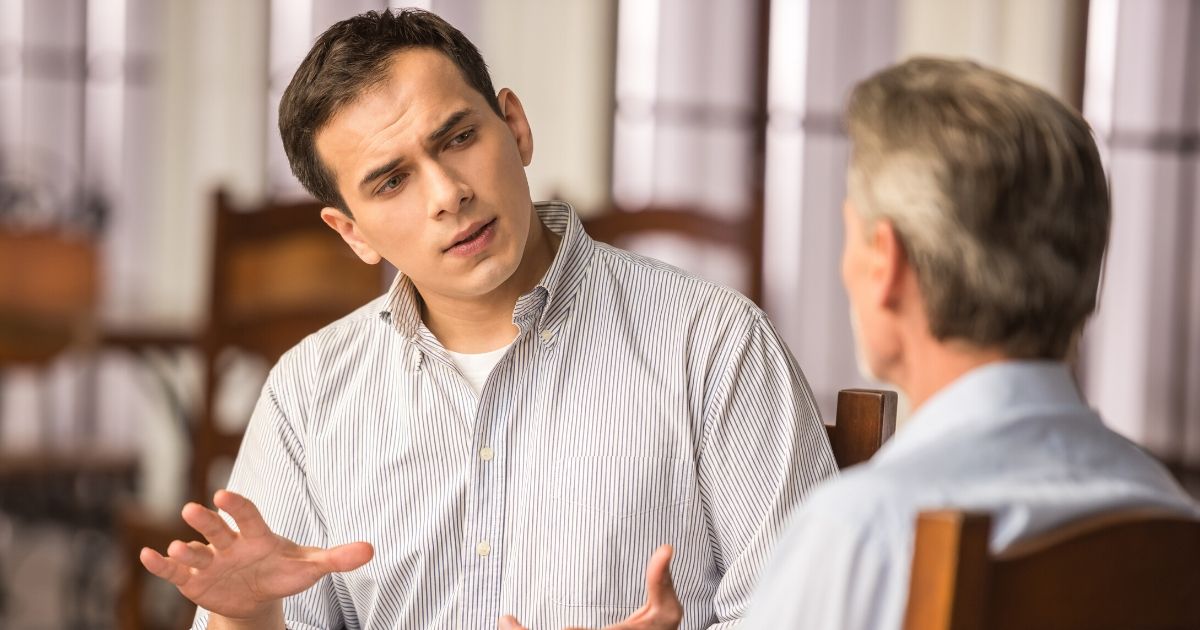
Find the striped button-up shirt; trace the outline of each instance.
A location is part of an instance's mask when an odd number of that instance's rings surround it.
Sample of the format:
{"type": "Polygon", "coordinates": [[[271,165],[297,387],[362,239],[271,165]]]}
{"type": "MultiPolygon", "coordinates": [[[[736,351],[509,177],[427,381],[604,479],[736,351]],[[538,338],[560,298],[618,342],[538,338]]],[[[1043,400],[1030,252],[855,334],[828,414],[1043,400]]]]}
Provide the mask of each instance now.
{"type": "MultiPolygon", "coordinates": [[[[512,318],[519,335],[476,395],[422,321],[413,284],[401,275],[389,293],[304,340],[273,368],[251,420],[228,487],[253,499],[274,531],[302,545],[329,546],[361,540],[374,543],[375,559],[356,571],[333,575],[283,603],[288,626],[294,630],[349,628],[495,628],[498,616],[510,612],[532,628],[597,627],[619,621],[643,603],[645,562],[660,543],[674,544],[673,576],[685,613],[682,628],[731,627],[745,614],[747,598],[786,517],[814,485],[837,472],[810,390],[792,357],[761,310],[744,297],[666,265],[590,240],[571,208],[560,203],[537,204],[540,220],[563,239],[543,281],[517,301],[512,318]]],[[[207,612],[200,610],[194,627],[207,626],[207,612]]]]}

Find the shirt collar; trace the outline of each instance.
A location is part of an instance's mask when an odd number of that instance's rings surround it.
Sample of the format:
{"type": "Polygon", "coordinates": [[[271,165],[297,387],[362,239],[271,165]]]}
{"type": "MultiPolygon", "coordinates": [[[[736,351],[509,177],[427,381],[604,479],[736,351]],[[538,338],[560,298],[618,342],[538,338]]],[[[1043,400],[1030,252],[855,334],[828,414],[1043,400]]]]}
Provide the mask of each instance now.
{"type": "MultiPolygon", "coordinates": [[[[569,204],[559,201],[537,202],[535,207],[539,220],[561,239],[553,260],[542,279],[533,289],[518,299],[514,312],[513,322],[523,329],[532,325],[538,328],[545,343],[551,343],[561,328],[590,265],[594,242],[587,236],[577,215],[569,204]]],[[[389,296],[380,315],[381,319],[390,322],[401,335],[410,339],[426,334],[421,321],[418,294],[411,280],[404,273],[398,273],[389,291],[389,296]]]]}
{"type": "Polygon", "coordinates": [[[949,434],[965,430],[979,430],[1019,420],[1035,409],[1060,408],[1086,409],[1067,365],[1054,361],[1031,361],[1023,360],[992,363],[971,370],[940,390],[925,402],[888,444],[883,447],[873,461],[884,462],[920,449],[949,434]]]}
{"type": "Polygon", "coordinates": [[[590,267],[594,245],[592,239],[585,233],[581,222],[572,207],[564,201],[539,202],[535,205],[539,218],[545,226],[562,238],[555,257],[542,280],[535,289],[544,291],[546,296],[545,304],[538,314],[540,321],[539,327],[544,334],[557,335],[565,322],[590,267]]]}

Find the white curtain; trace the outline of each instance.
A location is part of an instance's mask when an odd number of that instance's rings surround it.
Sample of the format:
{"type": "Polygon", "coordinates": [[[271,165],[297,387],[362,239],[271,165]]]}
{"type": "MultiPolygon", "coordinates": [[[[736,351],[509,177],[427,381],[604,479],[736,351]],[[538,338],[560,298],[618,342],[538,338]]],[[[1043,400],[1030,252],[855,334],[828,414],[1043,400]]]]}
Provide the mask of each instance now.
{"type": "Polygon", "coordinates": [[[1196,217],[1200,199],[1200,2],[1189,0],[1091,0],[1085,109],[1106,154],[1113,195],[1113,222],[1098,315],[1086,334],[1083,350],[1084,385],[1088,397],[1114,428],[1148,447],[1169,462],[1200,467],[1200,252],[1200,218],[1196,217]]]}
{"type": "Polygon", "coordinates": [[[866,385],[858,373],[846,299],[839,275],[842,240],[841,206],[844,194],[848,144],[841,123],[843,103],[852,84],[896,60],[896,0],[778,0],[772,3],[769,91],[765,264],[765,306],[796,356],[813,389],[824,417],[832,420],[838,389],[866,385]]]}
{"type": "MultiPolygon", "coordinates": [[[[758,33],[756,2],[741,0],[621,0],[618,10],[612,185],[614,202],[633,211],[648,206],[686,207],[718,217],[737,220],[748,216],[754,202],[754,152],[758,33]]],[[[632,249],[666,261],[714,281],[746,292],[749,266],[740,253],[713,246],[697,247],[688,241],[667,235],[646,235],[622,244],[632,249]]]]}

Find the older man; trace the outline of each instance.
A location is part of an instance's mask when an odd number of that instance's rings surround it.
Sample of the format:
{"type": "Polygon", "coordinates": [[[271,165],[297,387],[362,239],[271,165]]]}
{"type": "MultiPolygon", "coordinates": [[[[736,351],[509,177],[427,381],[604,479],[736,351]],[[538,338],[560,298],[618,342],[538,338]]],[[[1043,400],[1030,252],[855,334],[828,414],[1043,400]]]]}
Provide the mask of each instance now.
{"type": "Polygon", "coordinates": [[[906,427],[869,462],[818,490],[792,521],[759,584],[745,628],[871,629],[900,627],[905,611],[916,515],[924,509],[950,507],[991,512],[993,549],[1089,514],[1122,508],[1153,507],[1194,515],[1198,510],[1159,463],[1109,429],[1081,398],[1066,362],[1085,321],[1093,311],[1110,222],[1109,197],[1101,162],[1089,128],[1077,113],[1043,91],[973,63],[918,59],[887,69],[858,85],[851,97],[846,118],[852,143],[842,273],[849,296],[863,367],[906,393],[915,412],[906,427]]]}

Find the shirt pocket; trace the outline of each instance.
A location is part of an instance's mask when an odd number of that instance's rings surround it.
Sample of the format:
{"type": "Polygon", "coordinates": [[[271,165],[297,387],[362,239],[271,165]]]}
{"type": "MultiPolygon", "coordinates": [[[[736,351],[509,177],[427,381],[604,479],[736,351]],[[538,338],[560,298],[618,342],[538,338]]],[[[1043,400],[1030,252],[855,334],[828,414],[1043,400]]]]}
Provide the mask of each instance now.
{"type": "Polygon", "coordinates": [[[590,456],[563,458],[556,462],[551,505],[551,598],[561,606],[635,608],[644,602],[645,565],[655,549],[663,543],[677,544],[681,523],[694,494],[694,474],[686,460],[666,457],[590,456]]]}

